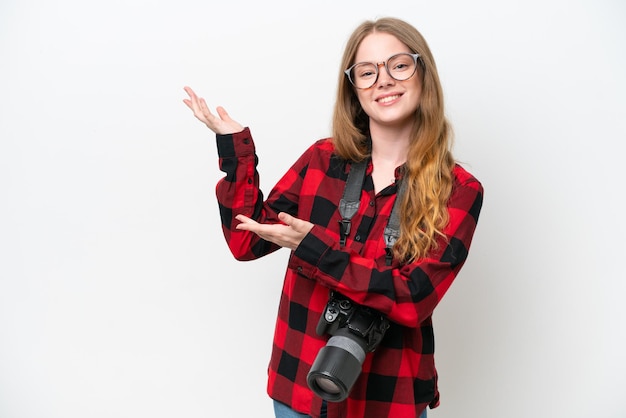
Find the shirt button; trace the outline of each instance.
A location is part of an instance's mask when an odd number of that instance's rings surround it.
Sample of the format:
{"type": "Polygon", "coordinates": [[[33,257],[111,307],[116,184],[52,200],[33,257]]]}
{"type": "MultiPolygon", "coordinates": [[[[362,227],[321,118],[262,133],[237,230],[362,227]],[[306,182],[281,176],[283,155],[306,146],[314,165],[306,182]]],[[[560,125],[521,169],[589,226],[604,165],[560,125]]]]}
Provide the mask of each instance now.
{"type": "Polygon", "coordinates": [[[298,266],[297,269],[297,270],[300,274],[301,272],[302,274],[303,268],[302,266],[298,266]]]}
{"type": "Polygon", "coordinates": [[[369,204],[370,207],[373,207],[375,205],[374,201],[370,201],[369,204]]]}
{"type": "Polygon", "coordinates": [[[248,184],[252,184],[253,182],[254,181],[250,178],[248,178],[247,182],[248,184]]]}
{"type": "Polygon", "coordinates": [[[361,239],[360,235],[356,235],[355,237],[355,241],[356,241],[360,242],[361,240],[361,239]]]}
{"type": "Polygon", "coordinates": [[[249,144],[250,142],[251,141],[247,138],[245,138],[244,140],[243,138],[243,143],[245,144],[249,144]]]}

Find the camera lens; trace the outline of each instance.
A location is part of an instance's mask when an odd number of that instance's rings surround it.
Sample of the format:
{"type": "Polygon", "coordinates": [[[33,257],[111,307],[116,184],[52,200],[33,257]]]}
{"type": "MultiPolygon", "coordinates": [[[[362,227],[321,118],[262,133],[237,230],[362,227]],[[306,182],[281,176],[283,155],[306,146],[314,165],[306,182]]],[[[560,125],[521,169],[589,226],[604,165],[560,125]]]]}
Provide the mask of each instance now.
{"type": "Polygon", "coordinates": [[[338,402],[347,398],[351,389],[361,372],[361,367],[365,357],[364,341],[343,329],[338,332],[345,335],[336,335],[330,338],[326,346],[320,350],[309,372],[307,380],[310,388],[319,396],[328,401],[338,402]]]}
{"type": "Polygon", "coordinates": [[[315,384],[322,390],[327,393],[332,394],[338,394],[342,391],[341,390],[338,386],[326,377],[322,376],[319,376],[315,377],[315,384]]]}

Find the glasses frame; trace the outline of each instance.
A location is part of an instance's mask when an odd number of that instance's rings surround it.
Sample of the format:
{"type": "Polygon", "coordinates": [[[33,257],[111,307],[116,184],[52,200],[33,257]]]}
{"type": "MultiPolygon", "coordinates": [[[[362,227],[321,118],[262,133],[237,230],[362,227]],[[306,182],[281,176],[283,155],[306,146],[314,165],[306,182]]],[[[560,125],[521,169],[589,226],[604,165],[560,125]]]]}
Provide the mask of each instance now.
{"type": "Polygon", "coordinates": [[[344,71],[348,79],[353,86],[358,89],[364,90],[368,89],[372,87],[377,83],[379,76],[380,72],[379,68],[383,65],[386,70],[388,75],[393,79],[397,81],[404,81],[408,80],[413,77],[417,70],[418,60],[421,54],[415,53],[399,53],[391,56],[385,61],[376,63],[374,62],[359,62],[354,64],[350,67],[344,71]],[[413,58],[415,67],[413,73],[405,79],[398,79],[393,76],[390,71],[387,64],[388,62],[399,55],[408,55],[413,58]],[[363,64],[371,64],[375,66],[376,70],[376,76],[374,80],[370,86],[366,87],[358,87],[350,75],[355,66],[363,64]]]}

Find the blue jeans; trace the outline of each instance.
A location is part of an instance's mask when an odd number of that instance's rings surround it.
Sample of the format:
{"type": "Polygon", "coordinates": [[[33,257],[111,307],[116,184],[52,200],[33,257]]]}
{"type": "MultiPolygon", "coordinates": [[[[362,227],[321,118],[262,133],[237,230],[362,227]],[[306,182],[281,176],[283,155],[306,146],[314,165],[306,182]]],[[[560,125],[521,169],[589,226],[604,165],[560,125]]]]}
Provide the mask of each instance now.
{"type": "Polygon", "coordinates": [[[278,418],[310,418],[310,415],[300,413],[292,409],[288,406],[280,402],[273,400],[274,405],[275,417],[278,418]]]}
{"type": "MultiPolygon", "coordinates": [[[[273,402],[274,404],[275,418],[310,418],[310,416],[305,414],[299,413],[295,411],[288,406],[279,402],[274,400],[273,402]]],[[[426,408],[420,416],[420,418],[427,418],[427,411],[426,408]]],[[[325,409],[325,402],[322,408],[322,418],[326,418],[325,409]]]]}

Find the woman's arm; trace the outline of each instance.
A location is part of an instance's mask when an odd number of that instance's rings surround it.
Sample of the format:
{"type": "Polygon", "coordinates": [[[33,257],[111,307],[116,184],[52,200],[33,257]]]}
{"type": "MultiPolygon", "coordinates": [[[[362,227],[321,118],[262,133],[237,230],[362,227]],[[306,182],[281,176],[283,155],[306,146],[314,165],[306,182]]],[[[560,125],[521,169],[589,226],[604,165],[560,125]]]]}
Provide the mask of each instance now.
{"type": "Polygon", "coordinates": [[[445,237],[439,240],[439,248],[423,258],[407,264],[397,264],[387,267],[378,260],[364,257],[352,250],[339,246],[336,239],[330,238],[322,227],[316,226],[306,235],[290,260],[289,267],[304,276],[313,279],[353,300],[357,303],[376,309],[391,320],[404,326],[417,327],[431,315],[459,272],[466,260],[482,204],[483,192],[482,186],[476,179],[467,178],[457,183],[449,202],[450,222],[444,231],[445,237]]]}
{"type": "Polygon", "coordinates": [[[249,260],[261,257],[283,247],[295,249],[314,224],[295,217],[298,212],[300,190],[302,183],[301,173],[306,170],[313,147],[309,148],[292,166],[276,185],[270,194],[271,199],[265,200],[259,186],[259,174],[257,170],[258,159],[255,152],[255,144],[248,128],[241,132],[224,135],[217,135],[217,143],[220,169],[227,175],[219,180],[216,189],[224,235],[231,251],[237,260],[249,260]]]}

